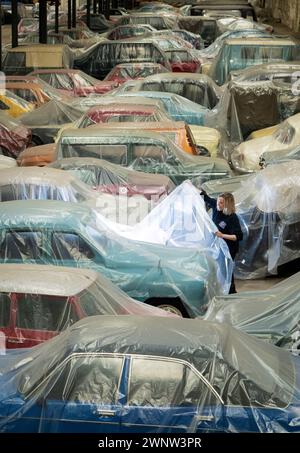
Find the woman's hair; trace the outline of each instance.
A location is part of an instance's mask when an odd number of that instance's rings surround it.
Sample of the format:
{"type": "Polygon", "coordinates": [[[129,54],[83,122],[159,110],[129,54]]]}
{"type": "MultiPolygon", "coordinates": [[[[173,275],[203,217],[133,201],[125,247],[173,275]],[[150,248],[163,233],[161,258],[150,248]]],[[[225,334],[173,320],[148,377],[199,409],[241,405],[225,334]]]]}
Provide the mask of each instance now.
{"type": "Polygon", "coordinates": [[[223,198],[224,200],[224,206],[223,213],[226,215],[230,215],[236,212],[234,196],[230,193],[226,192],[219,195],[218,198],[223,198]]]}

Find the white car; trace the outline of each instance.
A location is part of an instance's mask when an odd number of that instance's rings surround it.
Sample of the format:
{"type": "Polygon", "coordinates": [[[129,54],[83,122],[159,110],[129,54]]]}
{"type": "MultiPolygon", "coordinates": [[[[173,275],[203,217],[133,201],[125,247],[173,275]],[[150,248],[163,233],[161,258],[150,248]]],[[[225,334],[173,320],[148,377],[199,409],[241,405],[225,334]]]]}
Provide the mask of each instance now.
{"type": "Polygon", "coordinates": [[[247,173],[259,170],[260,168],[260,158],[263,153],[271,151],[291,150],[300,144],[300,113],[292,116],[281,123],[271,135],[266,135],[261,137],[246,141],[237,146],[233,152],[231,157],[231,161],[234,168],[242,173],[247,173]]]}

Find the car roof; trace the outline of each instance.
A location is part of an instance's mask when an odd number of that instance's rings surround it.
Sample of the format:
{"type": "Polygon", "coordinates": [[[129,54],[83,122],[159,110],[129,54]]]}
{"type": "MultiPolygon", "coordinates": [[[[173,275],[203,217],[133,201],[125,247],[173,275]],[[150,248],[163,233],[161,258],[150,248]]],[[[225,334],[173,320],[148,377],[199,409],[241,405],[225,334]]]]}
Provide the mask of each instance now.
{"type": "Polygon", "coordinates": [[[159,133],[159,131],[146,131],[140,130],[141,126],[137,127],[140,123],[130,123],[130,125],[133,124],[133,128],[129,129],[128,122],[125,129],[124,124],[125,123],[121,123],[123,127],[118,128],[114,127],[117,123],[110,123],[103,125],[104,124],[98,125],[100,124],[93,125],[86,128],[68,129],[62,132],[61,136],[59,141],[63,141],[63,139],[67,137],[69,139],[73,137],[74,139],[74,143],[76,143],[78,137],[90,138],[105,137],[111,138],[116,137],[131,138],[129,137],[142,138],[149,140],[169,141],[167,137],[159,133]]]}
{"type": "Polygon", "coordinates": [[[93,107],[86,112],[86,116],[87,116],[95,112],[100,112],[104,113],[109,112],[126,112],[130,114],[132,112],[138,112],[151,113],[156,111],[157,110],[155,105],[150,105],[136,104],[128,102],[128,104],[124,103],[119,103],[117,99],[115,102],[116,103],[112,103],[97,105],[93,107]]]}
{"type": "Polygon", "coordinates": [[[272,46],[296,46],[296,44],[293,40],[281,38],[277,39],[271,38],[273,37],[262,38],[248,37],[246,40],[242,38],[240,39],[226,39],[223,44],[239,46],[241,45],[248,46],[263,46],[267,45],[272,46]]]}
{"type": "Polygon", "coordinates": [[[33,294],[43,294],[61,296],[70,296],[78,294],[97,280],[98,276],[97,272],[87,269],[82,269],[72,268],[33,264],[0,264],[0,292],[28,293],[33,294]]]}
{"type": "Polygon", "coordinates": [[[14,185],[19,184],[23,184],[50,185],[58,187],[64,187],[68,186],[72,182],[77,180],[71,173],[56,169],[47,167],[40,168],[42,167],[28,166],[30,167],[16,167],[8,169],[4,171],[0,172],[0,187],[9,184],[14,185]]]}
{"type": "Polygon", "coordinates": [[[44,52],[55,53],[53,52],[63,51],[66,47],[65,45],[59,44],[50,44],[52,45],[44,44],[35,44],[37,45],[24,46],[8,49],[8,52],[26,52],[24,53],[31,52],[35,52],[39,53],[40,51],[44,52]]]}

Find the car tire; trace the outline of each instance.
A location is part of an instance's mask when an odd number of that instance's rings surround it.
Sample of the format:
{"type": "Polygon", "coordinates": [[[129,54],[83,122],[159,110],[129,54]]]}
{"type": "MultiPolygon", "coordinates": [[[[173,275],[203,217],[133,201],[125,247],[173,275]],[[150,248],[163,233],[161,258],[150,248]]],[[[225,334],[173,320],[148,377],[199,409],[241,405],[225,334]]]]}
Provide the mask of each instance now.
{"type": "Polygon", "coordinates": [[[180,299],[173,299],[163,298],[159,299],[160,298],[156,299],[148,300],[147,303],[151,305],[181,317],[188,318],[190,317],[180,299]]]}

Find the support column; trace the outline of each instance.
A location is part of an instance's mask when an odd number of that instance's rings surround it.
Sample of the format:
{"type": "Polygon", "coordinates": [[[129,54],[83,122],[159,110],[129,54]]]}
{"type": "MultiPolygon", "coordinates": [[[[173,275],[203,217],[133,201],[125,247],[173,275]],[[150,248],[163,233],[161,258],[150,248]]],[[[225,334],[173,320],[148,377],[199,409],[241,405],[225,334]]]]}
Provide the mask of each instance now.
{"type": "Polygon", "coordinates": [[[39,42],[45,44],[47,43],[47,1],[45,0],[40,0],[39,3],[39,42]]]}
{"type": "Polygon", "coordinates": [[[17,8],[18,10],[17,4],[17,0],[12,0],[12,5],[11,3],[12,9],[12,33],[12,47],[17,47],[18,45],[18,13],[17,8]]]}

